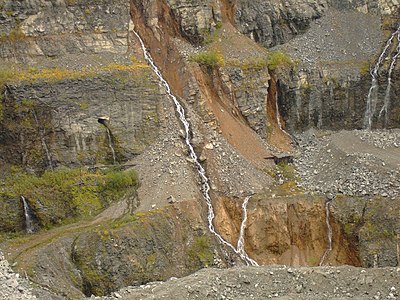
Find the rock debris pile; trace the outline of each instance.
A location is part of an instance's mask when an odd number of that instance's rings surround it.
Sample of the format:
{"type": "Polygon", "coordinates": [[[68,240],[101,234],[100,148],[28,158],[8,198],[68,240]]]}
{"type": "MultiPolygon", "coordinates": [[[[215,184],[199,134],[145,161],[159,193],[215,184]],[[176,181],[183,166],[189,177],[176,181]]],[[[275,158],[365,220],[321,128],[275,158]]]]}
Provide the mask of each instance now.
{"type": "Polygon", "coordinates": [[[178,299],[305,299],[345,299],[349,298],[356,299],[397,299],[399,292],[400,269],[393,268],[377,269],[361,269],[349,266],[336,268],[329,267],[309,268],[288,268],[284,266],[276,266],[274,267],[245,267],[226,269],[204,269],[187,277],[179,279],[173,278],[166,282],[156,282],[138,287],[129,287],[102,299],[178,299]]]}
{"type": "Polygon", "coordinates": [[[20,277],[19,274],[13,272],[10,267],[8,262],[0,251],[0,299],[7,299],[11,300],[24,299],[38,299],[33,294],[28,281],[20,277]]]}
{"type": "Polygon", "coordinates": [[[329,192],[360,196],[370,196],[395,197],[400,194],[400,149],[399,145],[400,137],[400,131],[384,131],[374,132],[360,131],[329,133],[321,134],[318,138],[316,133],[310,131],[298,137],[301,153],[295,160],[295,165],[300,179],[298,184],[308,189],[325,193],[329,192]]]}
{"type": "Polygon", "coordinates": [[[391,147],[400,148],[400,129],[391,129],[393,130],[388,130],[372,131],[374,132],[368,131],[355,131],[356,136],[358,136],[361,140],[372,143],[375,147],[382,149],[386,149],[391,147]]]}

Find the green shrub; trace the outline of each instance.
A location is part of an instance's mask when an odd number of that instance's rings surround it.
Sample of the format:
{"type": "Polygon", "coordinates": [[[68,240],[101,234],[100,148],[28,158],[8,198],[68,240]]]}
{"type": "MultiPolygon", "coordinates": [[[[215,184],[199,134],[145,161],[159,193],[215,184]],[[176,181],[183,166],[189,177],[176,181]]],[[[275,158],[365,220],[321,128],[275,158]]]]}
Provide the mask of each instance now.
{"type": "Polygon", "coordinates": [[[23,173],[16,173],[6,178],[0,190],[0,192],[11,196],[15,196],[17,200],[21,195],[26,198],[38,219],[41,226],[46,227],[60,223],[67,219],[71,219],[82,218],[95,215],[102,209],[106,207],[110,202],[119,200],[127,194],[131,189],[135,190],[138,184],[136,172],[132,170],[126,171],[108,170],[104,171],[100,170],[93,171],[77,169],[61,169],[54,171],[47,171],[41,176],[23,173]]]}
{"type": "Polygon", "coordinates": [[[14,78],[15,74],[15,70],[12,68],[6,68],[3,66],[1,66],[0,69],[0,90],[2,93],[2,87],[8,82],[14,78]]]}
{"type": "Polygon", "coordinates": [[[274,71],[278,66],[291,65],[294,63],[290,56],[283,52],[279,51],[275,51],[268,54],[267,61],[268,69],[272,71],[274,71]]]}
{"type": "Polygon", "coordinates": [[[200,66],[204,66],[208,69],[213,69],[217,67],[220,67],[224,65],[224,60],[223,56],[220,52],[216,51],[204,51],[206,52],[201,52],[197,54],[189,56],[189,61],[198,63],[200,66]]]}
{"type": "Polygon", "coordinates": [[[365,75],[369,73],[370,72],[370,68],[371,62],[368,60],[361,62],[360,70],[360,74],[363,75],[365,75]]]}
{"type": "Polygon", "coordinates": [[[208,267],[209,266],[213,263],[214,258],[212,245],[209,238],[207,236],[203,235],[195,238],[194,242],[191,246],[188,252],[188,255],[193,262],[197,265],[208,267]]]}
{"type": "Polygon", "coordinates": [[[21,40],[25,39],[26,37],[25,33],[24,33],[19,25],[18,24],[15,28],[11,29],[11,30],[8,34],[4,34],[6,33],[1,34],[0,39],[1,42],[12,42],[14,43],[21,40]]]}
{"type": "Polygon", "coordinates": [[[123,196],[128,188],[137,188],[138,184],[138,178],[136,173],[134,170],[130,170],[123,172],[116,170],[108,170],[105,174],[104,183],[102,184],[101,191],[106,200],[111,200],[116,197],[119,198],[123,196]]]}

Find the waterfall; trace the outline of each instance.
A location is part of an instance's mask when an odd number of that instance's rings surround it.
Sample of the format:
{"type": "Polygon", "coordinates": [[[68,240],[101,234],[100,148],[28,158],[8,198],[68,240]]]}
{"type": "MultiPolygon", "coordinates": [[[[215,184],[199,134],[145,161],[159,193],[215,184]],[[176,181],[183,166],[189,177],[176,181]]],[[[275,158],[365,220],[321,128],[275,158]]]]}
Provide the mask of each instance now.
{"type": "Polygon", "coordinates": [[[388,49],[392,43],[394,38],[400,31],[400,26],[391,36],[388,40],[380,55],[376,64],[371,72],[371,76],[372,78],[371,82],[371,86],[368,93],[364,121],[364,128],[370,130],[372,125],[372,118],[374,114],[378,98],[377,87],[378,89],[378,74],[379,68],[383,61],[385,57],[386,53],[388,49]]]}
{"type": "Polygon", "coordinates": [[[219,242],[231,249],[242,258],[242,255],[247,265],[250,265],[252,261],[245,252],[241,254],[239,252],[232,244],[225,240],[223,238],[220,234],[216,232],[213,222],[215,215],[214,210],[209,192],[210,192],[210,187],[209,180],[203,167],[200,163],[192,145],[191,140],[190,125],[186,118],[184,109],[172,92],[168,83],[163,77],[160,71],[154,62],[150,54],[146,48],[143,41],[137,32],[134,29],[133,32],[139,40],[145,59],[150,65],[152,69],[164,87],[167,94],[173,101],[180,120],[184,128],[184,139],[189,151],[189,154],[195,165],[202,183],[202,193],[207,204],[208,210],[208,227],[210,232],[215,235],[219,242]]]}
{"type": "Polygon", "coordinates": [[[26,231],[29,235],[30,234],[34,232],[34,228],[32,216],[32,212],[24,196],[21,196],[21,198],[23,205],[25,219],[26,231]]]}
{"type": "Polygon", "coordinates": [[[113,161],[114,166],[116,163],[116,157],[115,150],[113,146],[112,138],[110,129],[106,126],[107,133],[108,137],[109,147],[112,153],[113,161]]]}
{"type": "Polygon", "coordinates": [[[102,124],[106,129],[108,140],[108,145],[111,151],[113,160],[113,165],[117,165],[116,154],[113,144],[113,143],[111,131],[108,126],[109,117],[101,117],[99,118],[98,119],[98,123],[102,124]]]}
{"type": "Polygon", "coordinates": [[[399,29],[395,32],[397,32],[397,39],[398,43],[396,51],[396,53],[392,58],[389,68],[388,75],[388,79],[386,91],[385,93],[384,104],[379,114],[379,119],[384,111],[385,114],[384,126],[385,128],[387,127],[388,119],[388,110],[390,103],[390,96],[392,80],[392,73],[396,64],[397,58],[399,57],[400,53],[400,26],[399,29]]]}
{"type": "Polygon", "coordinates": [[[242,259],[248,263],[249,264],[254,266],[258,266],[258,263],[252,259],[248,257],[245,251],[244,246],[245,246],[244,241],[245,230],[247,221],[247,206],[248,202],[251,197],[252,196],[247,196],[249,197],[246,197],[242,205],[243,213],[243,217],[240,229],[240,231],[237,246],[237,251],[242,259]]]}
{"type": "Polygon", "coordinates": [[[322,266],[327,257],[332,250],[332,241],[333,233],[332,228],[330,222],[330,204],[332,200],[328,200],[325,205],[326,215],[327,234],[328,238],[328,246],[323,255],[320,261],[319,266],[322,266]]]}

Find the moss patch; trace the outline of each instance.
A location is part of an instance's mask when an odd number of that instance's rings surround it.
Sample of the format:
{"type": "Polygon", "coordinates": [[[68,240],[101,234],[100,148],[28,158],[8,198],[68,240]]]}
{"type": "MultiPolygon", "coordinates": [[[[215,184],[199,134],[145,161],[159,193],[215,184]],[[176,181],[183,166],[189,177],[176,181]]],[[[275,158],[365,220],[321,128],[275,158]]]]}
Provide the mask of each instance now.
{"type": "MultiPolygon", "coordinates": [[[[68,220],[75,220],[93,216],[114,201],[119,200],[128,193],[135,192],[138,182],[136,172],[132,170],[123,172],[118,170],[100,170],[92,171],[80,169],[62,169],[55,171],[47,171],[41,176],[17,172],[6,178],[0,191],[3,196],[0,200],[4,207],[12,198],[16,204],[12,206],[22,211],[22,206],[20,203],[20,197],[24,196],[28,202],[41,227],[47,228],[57,224],[64,223],[68,220]]],[[[3,213],[9,214],[9,210],[0,211],[0,222],[3,218],[1,216],[3,213]]],[[[7,228],[6,224],[0,224],[0,228],[7,228]]]]}
{"type": "Polygon", "coordinates": [[[131,64],[115,64],[115,63],[100,67],[85,68],[80,70],[69,69],[57,67],[53,68],[42,69],[17,65],[8,65],[0,67],[0,86],[10,82],[16,82],[20,81],[34,83],[39,81],[50,82],[55,82],[70,79],[79,79],[98,76],[100,74],[111,74],[117,72],[130,73],[135,74],[140,70],[150,68],[146,65],[138,62],[134,62],[131,64]]]}
{"type": "Polygon", "coordinates": [[[213,258],[214,258],[212,245],[208,236],[203,235],[195,237],[193,244],[191,246],[188,251],[188,255],[189,257],[196,266],[201,267],[206,267],[210,266],[213,262],[213,258]]]}
{"type": "Polygon", "coordinates": [[[219,52],[214,50],[210,50],[208,51],[200,52],[200,53],[193,55],[189,56],[189,61],[198,63],[199,65],[208,69],[209,70],[215,69],[217,67],[222,67],[224,64],[224,58],[221,52],[219,52]]]}

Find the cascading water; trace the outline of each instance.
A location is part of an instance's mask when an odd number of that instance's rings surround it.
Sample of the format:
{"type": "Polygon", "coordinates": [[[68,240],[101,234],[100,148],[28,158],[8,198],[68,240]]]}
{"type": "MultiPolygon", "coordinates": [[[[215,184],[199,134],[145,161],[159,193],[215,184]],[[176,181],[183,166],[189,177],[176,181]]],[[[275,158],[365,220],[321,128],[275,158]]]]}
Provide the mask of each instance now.
{"type": "Polygon", "coordinates": [[[29,235],[30,234],[34,232],[34,227],[33,223],[32,214],[31,210],[24,196],[21,196],[21,198],[23,205],[25,219],[26,231],[29,235]]]}
{"type": "Polygon", "coordinates": [[[133,31],[139,41],[144,54],[144,58],[150,65],[156,75],[164,87],[168,95],[173,101],[180,120],[184,128],[184,139],[189,151],[189,154],[195,165],[202,183],[202,193],[207,204],[208,208],[208,227],[211,233],[215,235],[218,240],[224,245],[230,248],[244,260],[247,265],[257,265],[257,263],[249,257],[243,249],[243,253],[239,253],[239,250],[237,249],[231,244],[225,240],[223,238],[220,234],[216,232],[213,222],[215,215],[211,198],[209,194],[210,190],[209,180],[203,167],[200,163],[198,158],[191,143],[190,125],[186,118],[184,109],[172,92],[168,83],[164,78],[158,68],[155,64],[150,54],[146,48],[143,41],[137,32],[133,31]]]}
{"type": "Polygon", "coordinates": [[[108,145],[111,151],[113,160],[113,164],[116,165],[117,163],[116,157],[116,153],[114,148],[112,136],[110,128],[108,126],[109,117],[101,117],[99,118],[98,119],[98,123],[102,124],[106,129],[108,140],[108,145]]]}
{"type": "Polygon", "coordinates": [[[385,115],[384,126],[387,127],[388,119],[388,110],[390,103],[390,96],[392,80],[392,73],[396,64],[398,58],[400,54],[400,26],[397,31],[397,40],[398,44],[397,46],[396,53],[392,58],[389,68],[388,75],[388,79],[386,91],[385,93],[384,104],[379,114],[379,119],[384,111],[385,115]]]}
{"type": "Polygon", "coordinates": [[[107,133],[108,137],[109,147],[111,151],[113,159],[113,163],[115,166],[116,162],[116,157],[115,150],[113,146],[112,138],[110,129],[106,126],[107,133]]]}
{"type": "Polygon", "coordinates": [[[240,229],[240,231],[237,246],[237,251],[242,259],[250,264],[254,266],[258,266],[258,263],[252,259],[248,257],[245,251],[244,246],[245,246],[244,241],[245,230],[247,221],[247,209],[248,201],[250,200],[251,196],[247,196],[249,197],[246,197],[242,205],[243,213],[243,217],[240,229]]]}
{"type": "Polygon", "coordinates": [[[372,125],[372,118],[374,114],[378,98],[377,87],[378,89],[378,72],[381,65],[385,57],[387,51],[391,44],[392,44],[393,40],[400,30],[400,26],[391,36],[388,40],[380,55],[376,64],[371,72],[372,81],[371,86],[368,93],[364,121],[364,128],[370,130],[372,125]]]}
{"type": "Polygon", "coordinates": [[[332,228],[330,222],[330,205],[332,200],[328,200],[325,205],[326,215],[327,234],[328,238],[328,246],[323,255],[320,261],[319,266],[322,266],[324,263],[329,254],[332,250],[332,241],[333,233],[332,228]]]}

